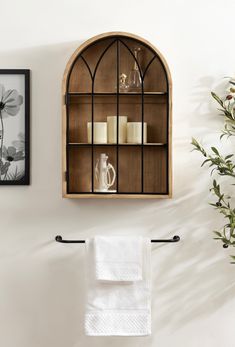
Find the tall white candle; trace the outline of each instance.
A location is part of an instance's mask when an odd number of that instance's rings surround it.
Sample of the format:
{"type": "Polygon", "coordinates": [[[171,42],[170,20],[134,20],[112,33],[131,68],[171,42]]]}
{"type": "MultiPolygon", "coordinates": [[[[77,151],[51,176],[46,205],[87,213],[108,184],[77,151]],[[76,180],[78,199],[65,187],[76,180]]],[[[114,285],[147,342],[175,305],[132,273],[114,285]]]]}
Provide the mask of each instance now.
{"type": "MultiPolygon", "coordinates": [[[[93,137],[94,143],[107,143],[107,122],[94,122],[94,130],[93,137]]],[[[87,129],[88,143],[91,143],[92,141],[92,124],[93,123],[89,122],[87,124],[87,129]]]]}
{"type": "MultiPolygon", "coordinates": [[[[127,125],[127,143],[134,143],[141,144],[142,142],[142,122],[128,122],[127,125]]],[[[144,122],[143,137],[143,143],[147,143],[147,124],[148,123],[144,122]]]]}
{"type": "MultiPolygon", "coordinates": [[[[117,116],[108,116],[107,118],[108,138],[108,143],[116,143],[117,141],[117,116]]],[[[119,116],[118,118],[119,128],[118,126],[119,132],[119,134],[118,139],[119,143],[126,143],[127,135],[127,116],[119,116]]]]}

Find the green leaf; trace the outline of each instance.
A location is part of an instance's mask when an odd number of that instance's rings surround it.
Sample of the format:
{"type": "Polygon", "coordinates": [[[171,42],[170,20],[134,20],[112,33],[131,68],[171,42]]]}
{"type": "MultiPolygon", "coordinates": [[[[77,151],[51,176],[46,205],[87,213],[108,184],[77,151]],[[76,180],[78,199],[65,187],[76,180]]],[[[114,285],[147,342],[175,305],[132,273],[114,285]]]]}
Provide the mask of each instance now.
{"type": "Polygon", "coordinates": [[[218,151],[215,147],[211,147],[212,151],[217,155],[219,156],[220,155],[218,151]]]}
{"type": "Polygon", "coordinates": [[[218,96],[213,92],[211,92],[212,97],[223,107],[223,101],[218,97],[220,96],[218,96]]]}
{"type": "Polygon", "coordinates": [[[202,162],[201,167],[205,164],[205,163],[210,161],[210,159],[205,159],[207,160],[203,161],[203,164],[202,162]]]}
{"type": "Polygon", "coordinates": [[[213,231],[213,233],[214,233],[220,238],[222,238],[222,234],[221,233],[217,231],[213,231]]]}

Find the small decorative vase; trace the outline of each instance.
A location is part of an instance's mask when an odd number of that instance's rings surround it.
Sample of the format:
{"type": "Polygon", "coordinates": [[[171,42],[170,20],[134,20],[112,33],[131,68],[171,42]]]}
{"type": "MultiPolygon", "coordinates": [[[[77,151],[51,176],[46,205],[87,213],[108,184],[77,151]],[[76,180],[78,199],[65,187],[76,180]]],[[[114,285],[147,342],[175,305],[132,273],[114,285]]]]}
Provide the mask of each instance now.
{"type": "Polygon", "coordinates": [[[123,73],[120,75],[119,82],[119,91],[120,93],[124,93],[128,92],[129,88],[129,86],[127,82],[127,75],[123,73]]]}

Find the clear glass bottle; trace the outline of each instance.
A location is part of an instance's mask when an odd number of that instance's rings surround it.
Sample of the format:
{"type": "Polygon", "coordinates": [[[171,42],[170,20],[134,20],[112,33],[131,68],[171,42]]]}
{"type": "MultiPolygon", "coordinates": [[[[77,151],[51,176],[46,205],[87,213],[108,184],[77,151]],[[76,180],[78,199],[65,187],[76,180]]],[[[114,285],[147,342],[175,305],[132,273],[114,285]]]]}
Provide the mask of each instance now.
{"type": "Polygon", "coordinates": [[[139,53],[141,49],[139,48],[135,48],[134,51],[135,60],[134,65],[129,74],[128,81],[129,86],[128,91],[131,92],[140,92],[141,90],[141,78],[139,69],[136,61],[138,61],[138,53],[139,53]]]}

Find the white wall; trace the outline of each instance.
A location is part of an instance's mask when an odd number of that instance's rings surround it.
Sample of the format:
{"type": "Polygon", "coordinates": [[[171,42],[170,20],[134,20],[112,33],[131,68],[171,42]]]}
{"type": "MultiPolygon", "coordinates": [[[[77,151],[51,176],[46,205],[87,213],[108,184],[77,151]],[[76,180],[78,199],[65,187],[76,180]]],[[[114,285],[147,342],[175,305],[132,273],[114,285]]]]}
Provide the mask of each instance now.
{"type": "Polygon", "coordinates": [[[191,0],[108,1],[58,0],[13,0],[0,2],[0,68],[28,68],[32,70],[32,184],[28,187],[0,187],[0,347],[109,347],[127,346],[190,347],[234,347],[235,267],[229,264],[228,256],[233,250],[224,250],[221,244],[213,241],[211,230],[223,225],[223,220],[208,204],[211,198],[208,192],[210,178],[207,170],[200,169],[201,158],[199,154],[190,152],[190,136],[196,136],[207,144],[218,142],[218,132],[222,125],[220,118],[216,116],[216,106],[210,97],[210,90],[221,84],[221,77],[234,74],[234,0],[195,1],[191,0]],[[61,82],[64,69],[68,59],[78,45],[90,37],[100,33],[115,30],[135,33],[151,41],[165,56],[172,72],[174,93],[173,134],[174,181],[174,199],[165,201],[125,201],[65,200],[61,196],[61,82]],[[117,233],[125,230],[130,233],[148,235],[152,237],[168,237],[178,233],[183,240],[177,245],[154,245],[152,250],[153,260],[153,332],[151,337],[139,338],[88,338],[83,335],[84,271],[84,245],[58,245],[53,239],[57,233],[69,238],[81,238],[100,233],[117,233]]]}

